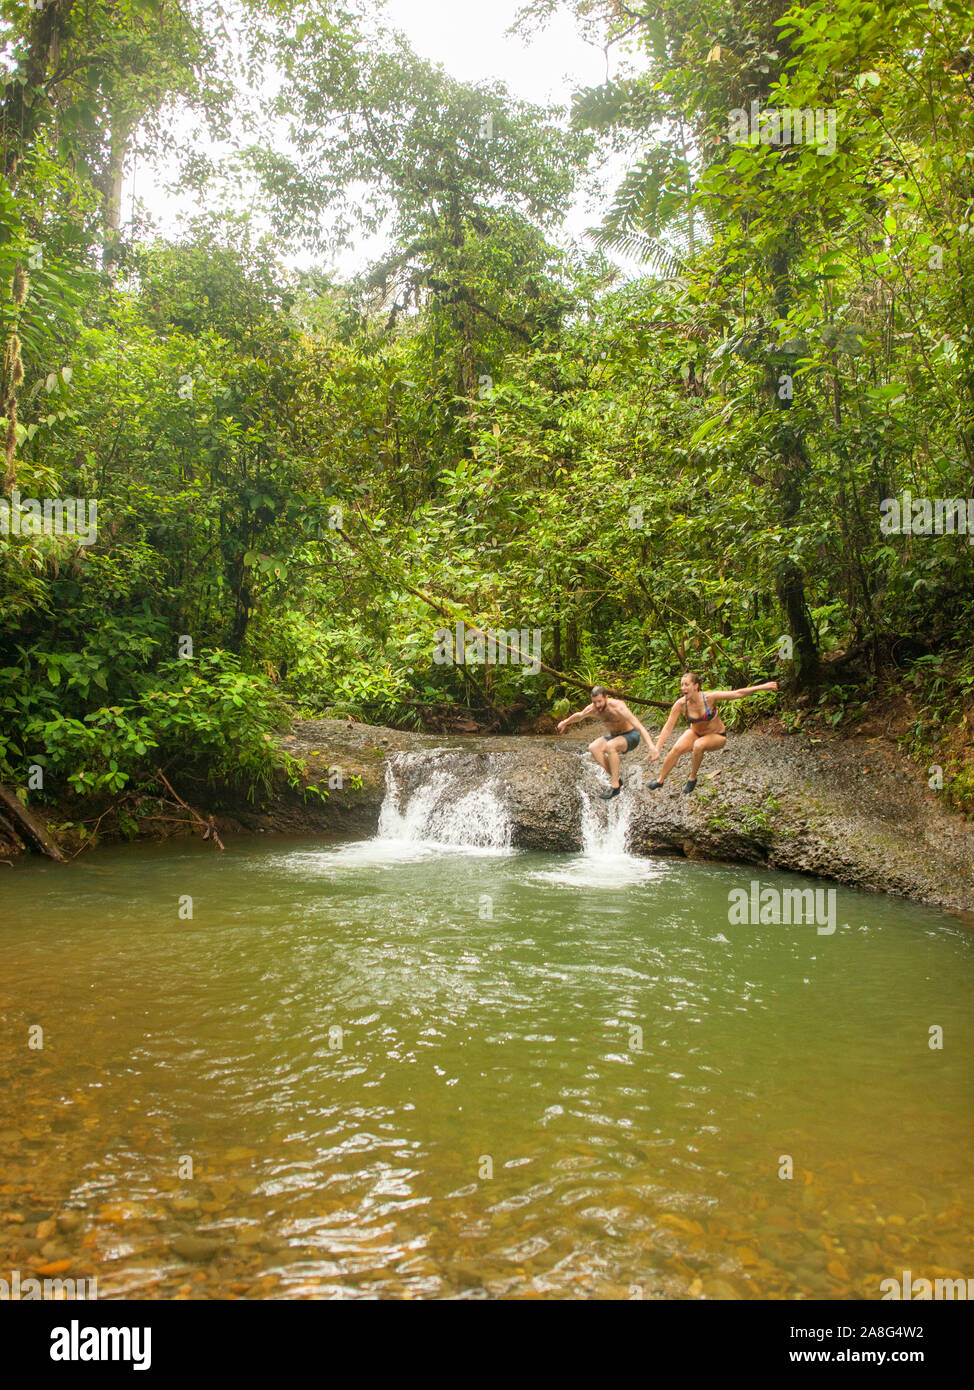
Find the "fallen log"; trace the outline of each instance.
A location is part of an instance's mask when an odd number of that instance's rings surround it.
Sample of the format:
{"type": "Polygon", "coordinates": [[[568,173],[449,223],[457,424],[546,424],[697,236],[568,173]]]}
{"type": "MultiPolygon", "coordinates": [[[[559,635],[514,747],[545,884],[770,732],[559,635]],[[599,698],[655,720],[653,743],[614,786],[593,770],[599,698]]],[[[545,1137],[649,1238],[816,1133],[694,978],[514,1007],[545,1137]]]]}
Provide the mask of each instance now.
{"type": "Polygon", "coordinates": [[[0,782],[0,801],[17,831],[32,848],[54,860],[64,861],[65,857],[60,848],[28,811],[15,793],[0,782]]]}

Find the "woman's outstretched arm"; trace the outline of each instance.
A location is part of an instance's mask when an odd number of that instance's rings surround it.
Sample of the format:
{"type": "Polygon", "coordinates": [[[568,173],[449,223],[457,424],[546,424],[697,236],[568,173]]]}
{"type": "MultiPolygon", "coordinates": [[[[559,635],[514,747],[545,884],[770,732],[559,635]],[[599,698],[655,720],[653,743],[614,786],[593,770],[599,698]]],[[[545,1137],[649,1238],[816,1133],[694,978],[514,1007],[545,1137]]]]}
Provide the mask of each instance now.
{"type": "Polygon", "coordinates": [[[706,692],[707,700],[723,701],[744,698],[759,693],[770,691],[776,691],[778,687],[778,681],[769,681],[761,684],[728,691],[714,691],[706,692]]]}

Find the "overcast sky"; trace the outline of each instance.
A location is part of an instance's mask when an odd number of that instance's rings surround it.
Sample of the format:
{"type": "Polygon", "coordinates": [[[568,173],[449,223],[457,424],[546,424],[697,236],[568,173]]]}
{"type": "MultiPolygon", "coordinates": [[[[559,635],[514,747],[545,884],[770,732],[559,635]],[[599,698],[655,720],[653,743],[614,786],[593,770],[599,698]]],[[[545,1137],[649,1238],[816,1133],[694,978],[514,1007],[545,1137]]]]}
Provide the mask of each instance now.
{"type": "MultiPolygon", "coordinates": [[[[606,81],[606,54],[583,40],[573,17],[566,12],[559,13],[530,44],[507,33],[520,8],[520,0],[388,0],[381,13],[387,26],[401,30],[419,55],[442,64],[454,78],[472,82],[500,78],[516,96],[535,103],[569,105],[574,90],[606,81]]],[[[174,169],[162,158],[149,167],[143,162],[128,172],[123,198],[123,219],[131,215],[133,191],[162,235],[180,235],[180,215],[197,212],[186,192],[175,201],[162,185],[174,169]]],[[[337,255],[330,264],[342,276],[355,272],[382,253],[386,243],[375,237],[337,255]]],[[[567,234],[581,238],[584,228],[600,220],[602,205],[581,199],[566,223],[567,234]]],[[[615,160],[606,175],[609,190],[616,184],[624,165],[615,160]]],[[[310,258],[300,253],[289,260],[292,265],[309,265],[310,258]]],[[[616,59],[610,58],[611,71],[616,71],[616,59]]]]}
{"type": "Polygon", "coordinates": [[[506,33],[520,9],[519,0],[388,0],[385,12],[392,26],[403,30],[419,55],[442,63],[459,80],[472,81],[500,78],[521,98],[540,103],[555,101],[566,105],[575,87],[595,85],[605,80],[605,56],[598,50],[582,41],[574,18],[565,11],[559,12],[530,47],[506,33]]]}

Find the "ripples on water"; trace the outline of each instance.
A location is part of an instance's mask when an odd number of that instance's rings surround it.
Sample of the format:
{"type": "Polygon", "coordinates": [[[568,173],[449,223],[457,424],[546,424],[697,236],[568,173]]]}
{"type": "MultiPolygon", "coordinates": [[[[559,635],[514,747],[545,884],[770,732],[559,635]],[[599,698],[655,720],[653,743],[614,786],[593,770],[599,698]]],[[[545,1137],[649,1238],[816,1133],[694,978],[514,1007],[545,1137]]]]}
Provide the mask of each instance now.
{"type": "Polygon", "coordinates": [[[518,854],[488,838],[459,848],[409,837],[335,846],[237,841],[221,856],[196,843],[102,851],[69,867],[34,864],[4,871],[2,1057],[5,1085],[0,1202],[27,1220],[0,1227],[0,1259],[10,1268],[62,1257],[99,1278],[99,1293],[158,1297],[237,1296],[877,1297],[883,1277],[971,1275],[967,1165],[971,1134],[971,936],[947,917],[906,904],[838,889],[838,931],[828,938],[805,926],[730,926],[727,892],[750,882],[793,884],[786,876],[671,860],[631,860],[593,802],[588,856],[518,854]],[[173,1238],[189,1232],[222,1240],[213,1263],[186,1263],[171,1252],[173,1238]],[[25,1247],[39,1221],[70,1206],[84,1215],[78,1231],[25,1247]],[[44,1051],[26,1049],[28,1025],[45,1027],[44,1051]],[[929,1026],[944,1027],[943,1051],[928,1048],[929,1026]],[[178,920],[180,896],[193,896],[193,921],[178,920]],[[787,1155],[795,1176],[778,1176],[787,1155]]]}

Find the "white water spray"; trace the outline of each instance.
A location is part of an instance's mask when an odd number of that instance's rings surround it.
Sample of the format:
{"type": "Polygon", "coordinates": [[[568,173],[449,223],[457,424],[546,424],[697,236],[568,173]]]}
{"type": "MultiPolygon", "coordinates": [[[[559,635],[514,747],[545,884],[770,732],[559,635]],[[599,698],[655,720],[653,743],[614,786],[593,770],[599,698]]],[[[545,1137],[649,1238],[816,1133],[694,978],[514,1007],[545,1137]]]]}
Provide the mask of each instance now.
{"type": "Polygon", "coordinates": [[[400,753],[389,759],[386,768],[386,792],[379,818],[378,838],[384,840],[439,844],[477,850],[505,850],[511,847],[512,828],[499,779],[493,777],[471,790],[463,791],[463,755],[442,750],[429,754],[400,753]],[[422,779],[417,787],[417,772],[422,779]]]}
{"type": "Polygon", "coordinates": [[[605,802],[587,787],[582,787],[581,833],[583,855],[594,858],[613,858],[628,857],[627,843],[633,802],[624,785],[620,796],[605,802]]]}
{"type": "Polygon", "coordinates": [[[624,784],[619,796],[606,802],[599,794],[607,784],[582,762],[580,770],[581,816],[581,854],[567,858],[559,868],[531,872],[529,876],[535,880],[573,889],[581,888],[603,890],[624,888],[660,875],[659,862],[629,854],[627,846],[633,809],[632,793],[624,784]]]}

